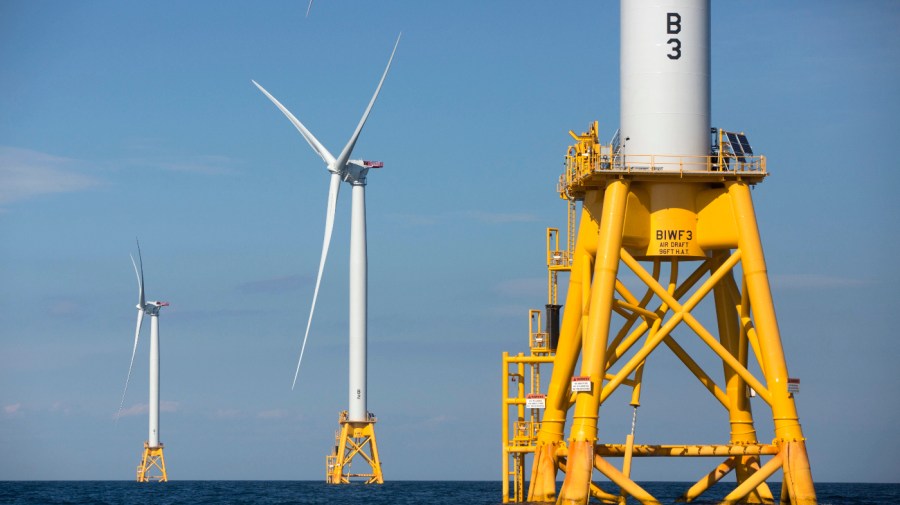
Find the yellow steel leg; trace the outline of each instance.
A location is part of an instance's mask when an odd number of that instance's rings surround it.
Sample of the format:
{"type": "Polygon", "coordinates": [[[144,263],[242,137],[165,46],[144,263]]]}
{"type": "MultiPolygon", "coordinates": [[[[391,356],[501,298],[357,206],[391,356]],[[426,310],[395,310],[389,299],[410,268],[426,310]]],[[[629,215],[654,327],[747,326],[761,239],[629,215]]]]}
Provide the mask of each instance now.
{"type": "Polygon", "coordinates": [[[556,479],[559,462],[556,455],[558,448],[563,445],[566,417],[569,406],[569,386],[582,346],[582,321],[589,296],[584,291],[590,287],[591,268],[596,250],[599,227],[599,216],[602,209],[602,193],[593,190],[585,197],[581,216],[561,328],[551,379],[548,389],[546,405],[533,461],[528,500],[538,502],[551,502],[556,500],[556,479]]]}
{"type": "Polygon", "coordinates": [[[753,313],[761,357],[771,400],[774,423],[776,442],[782,449],[784,481],[790,483],[788,491],[792,505],[811,505],[817,502],[803,436],[793,398],[787,389],[788,374],[768,280],[767,270],[751,197],[749,186],[742,182],[731,182],[726,185],[732,204],[738,229],[739,246],[743,254],[742,265],[745,280],[753,313]]]}
{"type": "Polygon", "coordinates": [[[152,481],[167,482],[167,474],[163,451],[163,443],[156,447],[151,447],[145,442],[141,460],[141,464],[137,468],[137,482],[150,482],[152,481]]]}
{"type": "MultiPolygon", "coordinates": [[[[739,445],[754,444],[758,442],[755,430],[748,396],[746,390],[746,384],[734,370],[723,363],[731,430],[731,443],[739,445]]],[[[729,282],[733,283],[733,277],[729,274],[726,279],[716,285],[714,295],[721,343],[743,366],[747,367],[747,342],[739,329],[738,310],[727,290],[729,282]]],[[[738,484],[743,483],[759,469],[759,458],[754,456],[737,458],[735,469],[738,484]]],[[[774,499],[766,483],[762,482],[757,489],[753,490],[743,501],[749,504],[774,504],[774,499]]],[[[728,255],[720,251],[716,256],[720,264],[726,260],[728,255]]]]}
{"type": "Polygon", "coordinates": [[[610,325],[623,231],[625,206],[630,183],[626,180],[610,181],[606,189],[598,238],[599,242],[592,283],[588,325],[588,332],[583,336],[582,375],[590,378],[593,389],[589,392],[580,392],[576,397],[566,475],[558,500],[558,504],[586,504],[589,497],[589,488],[593,466],[593,445],[596,439],[598,411],[606,366],[606,351],[610,325]]]}

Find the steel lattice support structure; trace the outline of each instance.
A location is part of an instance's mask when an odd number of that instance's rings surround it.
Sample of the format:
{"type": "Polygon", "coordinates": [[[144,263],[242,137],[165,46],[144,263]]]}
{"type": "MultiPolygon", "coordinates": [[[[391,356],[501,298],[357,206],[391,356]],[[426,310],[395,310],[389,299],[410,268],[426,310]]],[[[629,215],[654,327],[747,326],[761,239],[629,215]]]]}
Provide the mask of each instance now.
{"type": "Polygon", "coordinates": [[[167,474],[163,450],[163,444],[159,443],[157,447],[152,447],[145,441],[141,460],[141,464],[137,468],[137,482],[149,482],[154,481],[167,482],[167,474]]]}
{"type": "MultiPolygon", "coordinates": [[[[781,504],[814,505],[816,500],[805,443],[793,398],[750,189],[767,177],[765,158],[754,153],[744,134],[710,128],[710,0],[620,0],[620,128],[609,145],[601,145],[596,121],[586,133],[575,135],[558,188],[568,205],[583,203],[575,244],[567,244],[569,283],[542,420],[537,435],[517,446],[505,437],[505,456],[534,453],[527,501],[585,505],[592,497],[607,503],[624,503],[628,495],[647,505],[659,501],[630,478],[633,457],[712,457],[720,461],[681,497],[689,502],[733,471],[737,482],[722,503],[772,503],[776,500],[765,482],[780,469],[783,477],[781,504]],[[672,352],[728,414],[730,438],[699,445],[635,445],[634,425],[649,357],[665,348],[672,352]],[[597,435],[612,394],[623,387],[631,387],[632,431],[624,445],[609,445],[597,435]],[[759,444],[749,399],[752,390],[770,410],[775,436],[772,444],[759,444]],[[617,495],[601,488],[604,477],[618,487],[617,495]],[[561,469],[566,475],[558,492],[555,479],[561,469]],[[620,469],[608,460],[613,457],[624,458],[620,469]],[[714,322],[700,316],[706,306],[714,322]]],[[[519,403],[505,395],[504,405],[519,403]]],[[[574,226],[569,218],[569,238],[574,226]]]]}
{"type": "Polygon", "coordinates": [[[628,156],[606,166],[601,160],[613,149],[594,140],[574,146],[562,185],[566,195],[583,203],[561,327],[542,422],[533,447],[509,452],[534,452],[528,501],[587,504],[590,496],[613,504],[623,497],[603,491],[594,480],[595,470],[643,504],[659,502],[629,478],[630,457],[707,457],[723,459],[683,495],[689,502],[734,470],[737,484],[723,503],[773,503],[774,499],[765,481],[781,469],[784,481],[781,503],[811,504],[816,502],[804,439],[792,393],[788,390],[788,374],[749,188],[765,178],[765,159],[746,157],[741,163],[710,157],[692,170],[653,172],[630,166],[628,156]],[[728,413],[732,436],[727,444],[654,446],[634,445],[630,435],[625,445],[603,444],[596,434],[602,408],[614,391],[623,386],[633,388],[632,405],[638,405],[642,373],[649,355],[668,347],[697,378],[705,389],[728,413]],[[724,383],[718,384],[672,335],[675,328],[688,328],[721,362],[724,383]],[[751,389],[771,408],[775,439],[771,445],[758,443],[748,396],[751,389]],[[713,304],[717,321],[716,327],[705,327],[693,313],[701,303],[713,304]],[[626,271],[639,280],[645,291],[638,296],[619,276],[626,271]],[[590,391],[571,392],[572,376],[589,378],[590,391]],[[556,480],[559,469],[565,472],[564,484],[557,495],[556,480]],[[625,457],[621,471],[608,461],[609,457],[625,457]],[[571,410],[572,423],[565,441],[566,417],[571,410]]]}
{"type": "Polygon", "coordinates": [[[331,455],[326,456],[326,484],[350,484],[352,479],[363,479],[366,484],[384,484],[374,427],[377,420],[374,415],[369,414],[369,420],[361,422],[349,420],[348,411],[342,411],[340,417],[341,428],[336,435],[334,451],[331,455]],[[351,467],[354,459],[363,460],[369,467],[371,471],[366,473],[351,473],[351,467]]]}

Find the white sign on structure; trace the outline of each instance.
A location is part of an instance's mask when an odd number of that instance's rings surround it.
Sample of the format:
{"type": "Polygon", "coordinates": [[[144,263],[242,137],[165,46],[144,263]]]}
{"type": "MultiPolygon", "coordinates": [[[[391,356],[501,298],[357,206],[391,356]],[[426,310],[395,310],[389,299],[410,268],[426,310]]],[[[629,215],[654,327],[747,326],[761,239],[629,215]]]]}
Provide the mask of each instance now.
{"type": "Polygon", "coordinates": [[[571,392],[590,392],[592,389],[592,385],[590,377],[584,376],[573,376],[571,383],[571,392]]]}
{"type": "Polygon", "coordinates": [[[787,387],[789,393],[800,393],[800,378],[788,378],[788,382],[787,387]]]}
{"type": "Polygon", "coordinates": [[[546,395],[542,394],[527,394],[525,406],[530,409],[544,409],[546,405],[546,395]]]}

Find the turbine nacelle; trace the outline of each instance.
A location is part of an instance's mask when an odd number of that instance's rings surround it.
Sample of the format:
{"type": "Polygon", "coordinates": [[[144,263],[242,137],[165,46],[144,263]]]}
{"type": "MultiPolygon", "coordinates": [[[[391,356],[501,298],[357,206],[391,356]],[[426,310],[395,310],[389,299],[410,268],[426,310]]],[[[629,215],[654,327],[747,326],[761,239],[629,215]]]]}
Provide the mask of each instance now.
{"type": "Polygon", "coordinates": [[[349,160],[345,167],[342,177],[343,180],[351,184],[365,184],[366,176],[369,169],[374,169],[383,168],[384,164],[380,161],[356,160],[349,160]]]}
{"type": "Polygon", "coordinates": [[[158,315],[161,308],[169,306],[169,303],[164,301],[150,301],[146,303],[143,309],[144,313],[153,316],[158,315]]]}

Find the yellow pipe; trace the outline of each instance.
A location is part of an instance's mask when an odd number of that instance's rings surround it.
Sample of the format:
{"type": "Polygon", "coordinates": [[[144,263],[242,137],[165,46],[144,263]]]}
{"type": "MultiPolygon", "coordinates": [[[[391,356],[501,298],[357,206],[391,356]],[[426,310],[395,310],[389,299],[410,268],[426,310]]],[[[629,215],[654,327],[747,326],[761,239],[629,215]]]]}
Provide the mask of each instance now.
{"type": "Polygon", "coordinates": [[[789,496],[794,505],[816,505],[816,498],[809,463],[808,456],[804,440],[786,442],[783,448],[784,460],[783,471],[784,479],[783,486],[787,487],[789,496]]]}
{"type": "Polygon", "coordinates": [[[734,457],[730,457],[720,464],[712,471],[698,481],[675,501],[679,502],[690,502],[697,498],[728,474],[733,469],[735,464],[734,457]]]}
{"type": "Polygon", "coordinates": [[[791,482],[789,492],[794,505],[804,505],[817,503],[802,432],[793,398],[787,389],[788,373],[769,284],[766,265],[749,188],[744,182],[728,182],[726,187],[731,199],[738,229],[738,244],[744,253],[743,271],[758,337],[761,357],[772,399],[772,408],[776,438],[786,443],[794,452],[785,462],[784,470],[785,480],[791,482]]]}
{"type": "Polygon", "coordinates": [[[621,357],[630,350],[633,345],[648,331],[649,327],[645,319],[626,339],[619,338],[624,336],[624,331],[630,328],[624,327],[610,344],[610,348],[616,347],[608,351],[606,368],[609,369],[616,364],[621,357]]]}
{"type": "Polygon", "coordinates": [[[509,495],[509,448],[509,408],[507,402],[509,398],[509,353],[504,351],[502,354],[502,373],[503,381],[501,390],[502,408],[502,424],[501,443],[504,450],[502,457],[502,483],[503,503],[507,503],[509,495]]]}
{"type": "Polygon", "coordinates": [[[548,386],[546,407],[539,436],[539,443],[557,442],[563,440],[568,404],[570,383],[582,345],[582,315],[584,311],[584,292],[583,283],[587,274],[587,290],[590,285],[590,259],[597,246],[598,223],[593,216],[602,202],[602,196],[599,191],[592,191],[585,196],[570,278],[557,350],[550,382],[548,386]]]}
{"type": "MultiPolygon", "coordinates": [[[[731,426],[731,443],[753,443],[757,442],[745,381],[729,367],[723,363],[723,370],[729,403],[728,407],[731,426]]],[[[727,291],[727,282],[721,282],[714,289],[714,298],[717,316],[720,340],[724,348],[743,366],[747,367],[746,348],[743,348],[737,313],[734,306],[729,304],[729,297],[727,291]]],[[[743,470],[742,465],[738,465],[739,481],[743,470]]],[[[717,257],[721,260],[723,255],[717,253],[717,257]]],[[[747,340],[742,340],[745,345],[747,340]]]]}
{"type": "MultiPolygon", "coordinates": [[[[521,362],[516,364],[517,368],[517,374],[518,378],[517,383],[517,398],[525,398],[525,364],[521,362]]],[[[517,405],[517,421],[523,422],[525,418],[525,408],[524,403],[517,405]]]]}
{"type": "MultiPolygon", "coordinates": [[[[634,439],[634,433],[630,433],[626,436],[625,449],[622,466],[622,475],[626,478],[630,479],[631,466],[633,453],[634,439]]],[[[626,505],[627,492],[623,489],[621,491],[621,496],[619,502],[622,505],[626,505]]]]}
{"type": "Polygon", "coordinates": [[[516,356],[509,356],[506,361],[509,363],[520,363],[531,364],[548,363],[552,363],[556,359],[552,356],[534,356],[528,355],[528,356],[520,354],[516,356]]]}
{"type": "MultiPolygon", "coordinates": [[[[644,282],[652,286],[663,302],[667,303],[676,311],[672,318],[664,325],[660,333],[666,336],[682,320],[698,334],[711,349],[748,382],[758,393],[760,397],[769,402],[769,392],[757,379],[719,344],[689,312],[707,295],[712,288],[734,265],[741,257],[741,250],[735,251],[727,261],[721,265],[688,300],[683,306],[679,303],[656,283],[652,283],[648,273],[627,252],[622,250],[622,259],[644,282]]],[[[643,350],[628,363],[634,366],[646,357],[643,350]]],[[[612,392],[615,388],[611,382],[607,387],[612,392]]]]}
{"type": "MultiPolygon", "coordinates": [[[[611,368],[633,345],[649,328],[645,320],[628,338],[624,343],[619,344],[623,332],[629,328],[624,327],[613,343],[618,345],[613,353],[608,356],[607,369],[611,368]]],[[[676,299],[680,298],[692,288],[702,277],[709,269],[711,263],[707,259],[675,290],[674,295],[676,299]]],[[[647,293],[639,305],[644,307],[651,300],[654,293],[652,288],[648,286],[647,293]]],[[[665,303],[662,303],[655,313],[661,318],[665,316],[669,309],[665,303]]],[[[657,258],[654,262],[653,280],[659,279],[660,262],[657,258]]],[[[631,299],[627,301],[634,303],[631,299]]]]}
{"type": "MultiPolygon", "coordinates": [[[[692,288],[702,277],[709,269],[711,262],[705,261],[673,292],[676,299],[680,298],[692,288]]],[[[633,345],[633,341],[640,337],[647,329],[646,324],[641,326],[630,336],[627,342],[632,342],[629,344],[623,345],[616,349],[613,359],[608,364],[609,368],[633,345]]],[[[648,286],[647,292],[644,297],[637,305],[644,307],[652,300],[654,293],[653,288],[648,286]]],[[[652,278],[657,284],[659,279],[660,261],[657,257],[654,261],[652,278]]],[[[665,303],[661,303],[654,313],[660,318],[664,317],[669,309],[665,303]]],[[[625,298],[629,303],[636,304],[635,298],[625,298]]]]}
{"type": "MultiPolygon", "coordinates": [[[[653,294],[652,290],[648,288],[640,301],[617,279],[616,282],[616,290],[623,298],[630,305],[646,309],[647,306],[653,298],[653,294]]],[[[637,315],[633,314],[626,318],[625,322],[613,341],[609,345],[609,349],[618,348],[622,340],[638,319],[637,315]]],[[[661,266],[659,260],[654,261],[653,278],[658,279],[661,266]]],[[[646,331],[646,325],[638,334],[639,335],[646,331]]],[[[653,312],[654,316],[658,316],[657,312],[653,312]]],[[[607,369],[612,365],[608,362],[607,369]]]]}
{"type": "Polygon", "coordinates": [[[742,483],[735,488],[732,492],[727,495],[721,503],[723,505],[730,505],[739,503],[740,501],[754,490],[783,465],[783,458],[781,453],[776,455],[756,472],[750,476],[742,483]]]}
{"type": "Polygon", "coordinates": [[[753,349],[756,358],[764,377],[766,376],[764,364],[761,355],[757,335],[750,316],[751,312],[749,297],[749,293],[747,289],[745,280],[742,278],[742,290],[738,291],[734,278],[730,276],[726,280],[726,285],[734,305],[738,308],[740,315],[740,326],[742,338],[746,338],[753,349]]]}
{"type": "Polygon", "coordinates": [[[613,296],[617,275],[622,238],[624,213],[630,181],[616,180],[609,183],[606,189],[598,239],[599,243],[592,284],[588,326],[588,333],[584,335],[581,374],[589,377],[593,386],[591,391],[577,394],[571,434],[572,440],[578,442],[593,442],[596,437],[596,425],[600,400],[600,393],[605,373],[607,340],[609,334],[613,296]]]}
{"type": "Polygon", "coordinates": [[[538,436],[528,493],[528,501],[553,501],[556,497],[556,480],[558,461],[556,451],[563,442],[567,412],[570,407],[570,383],[582,346],[583,324],[583,314],[587,311],[591,278],[592,259],[597,247],[599,228],[598,220],[603,198],[601,191],[594,190],[586,193],[583,203],[579,228],[570,275],[570,282],[566,298],[559,340],[550,381],[548,386],[545,410],[538,436]]]}
{"type": "MultiPolygon", "coordinates": [[[[670,334],[673,328],[683,320],[696,331],[706,332],[689,313],[694,308],[721,278],[740,259],[740,252],[736,251],[727,262],[717,269],[705,283],[682,306],[657,283],[648,274],[624,248],[621,252],[622,261],[638,275],[648,286],[652,286],[657,295],[676,311],[673,315],[653,338],[648,340],[646,345],[616,374],[616,378],[608,383],[603,389],[600,400],[602,402],[618,387],[622,380],[636,368],[656,347],[665,337],[670,334]]],[[[714,340],[703,339],[715,351],[719,348],[718,354],[750,383],[754,388],[758,388],[760,396],[765,398],[767,391],[753,376],[732,357],[721,351],[721,346],[714,340]]]]}
{"type": "MultiPolygon", "coordinates": [[[[704,457],[776,455],[784,450],[778,446],[769,444],[728,445],[633,445],[632,452],[634,457],[704,457]]],[[[608,457],[622,457],[626,451],[626,446],[622,444],[595,444],[593,452],[597,455],[608,457]]],[[[557,450],[557,458],[565,458],[569,453],[568,448],[562,447],[557,450]]]]}
{"type": "Polygon", "coordinates": [[[765,365],[767,382],[772,398],[772,405],[776,437],[786,441],[803,439],[794,402],[787,390],[788,373],[782,348],[767,274],[767,270],[748,186],[744,183],[727,183],[726,187],[731,198],[738,228],[739,246],[743,254],[742,264],[744,277],[754,315],[762,361],[765,365]]]}
{"type": "Polygon", "coordinates": [[[588,331],[583,338],[583,346],[581,375],[589,377],[593,385],[591,392],[581,392],[576,395],[565,480],[559,495],[559,504],[586,504],[589,498],[592,469],[592,451],[597,432],[597,420],[600,401],[599,396],[605,371],[607,342],[610,326],[612,303],[623,235],[624,213],[630,183],[626,180],[615,180],[608,183],[605,191],[598,238],[598,246],[594,271],[589,312],[588,331]]]}
{"type": "Polygon", "coordinates": [[[688,368],[710,393],[727,409],[729,405],[728,397],[702,369],[687,353],[671,336],[666,336],[663,341],[672,351],[688,368]]]}
{"type": "MultiPolygon", "coordinates": [[[[721,343],[743,366],[747,367],[747,343],[746,332],[742,331],[739,320],[740,307],[735,304],[729,288],[734,286],[733,275],[730,275],[714,288],[714,297],[721,343]]],[[[723,369],[729,401],[728,409],[731,428],[731,442],[735,444],[756,443],[757,439],[749,398],[746,390],[747,386],[745,381],[729,367],[723,365],[723,369]]],[[[735,471],[737,483],[742,483],[759,469],[759,459],[755,457],[743,457],[736,460],[735,471]]],[[[745,500],[747,504],[767,503],[771,504],[774,500],[771,491],[766,483],[762,482],[759,487],[751,492],[745,500]]],[[[724,251],[718,251],[713,255],[719,262],[725,257],[724,251]]]]}
{"type": "Polygon", "coordinates": [[[616,484],[625,492],[639,501],[644,505],[660,505],[659,501],[649,493],[624,475],[599,455],[595,455],[593,459],[594,467],[604,475],[616,484]]]}
{"type": "MultiPolygon", "coordinates": [[[[646,319],[655,320],[660,319],[660,316],[656,313],[646,309],[621,300],[616,299],[614,302],[615,306],[631,312],[644,317],[646,319]]],[[[624,316],[630,315],[627,311],[624,316]]]]}

